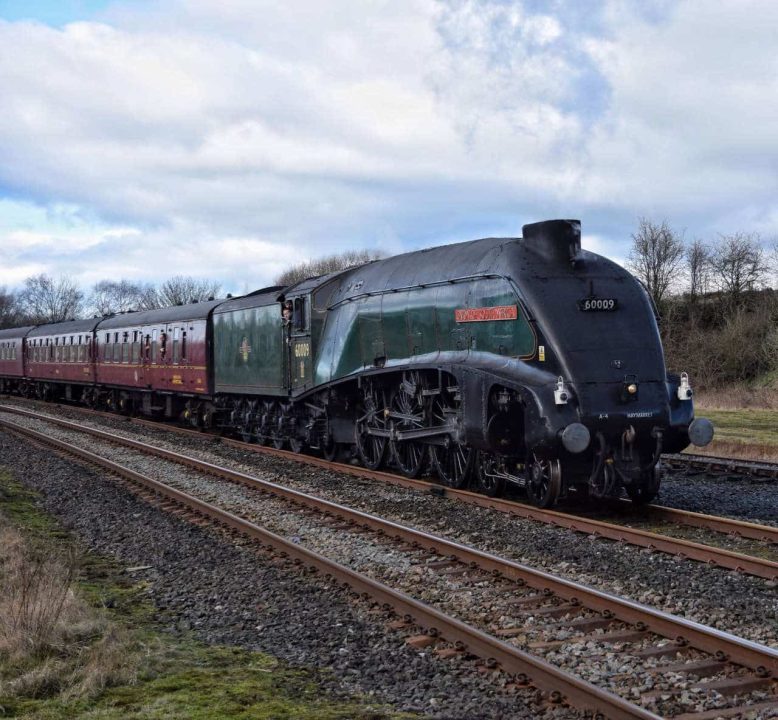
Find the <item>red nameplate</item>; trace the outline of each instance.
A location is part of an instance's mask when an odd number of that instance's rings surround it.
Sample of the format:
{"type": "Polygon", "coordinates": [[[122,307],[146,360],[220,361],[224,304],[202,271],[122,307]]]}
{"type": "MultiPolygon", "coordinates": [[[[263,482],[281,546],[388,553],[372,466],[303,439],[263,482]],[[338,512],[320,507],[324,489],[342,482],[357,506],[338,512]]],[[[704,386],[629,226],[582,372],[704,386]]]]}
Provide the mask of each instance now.
{"type": "Polygon", "coordinates": [[[476,322],[502,320],[514,320],[518,318],[517,305],[503,306],[476,308],[455,309],[455,320],[457,323],[468,322],[476,322]]]}

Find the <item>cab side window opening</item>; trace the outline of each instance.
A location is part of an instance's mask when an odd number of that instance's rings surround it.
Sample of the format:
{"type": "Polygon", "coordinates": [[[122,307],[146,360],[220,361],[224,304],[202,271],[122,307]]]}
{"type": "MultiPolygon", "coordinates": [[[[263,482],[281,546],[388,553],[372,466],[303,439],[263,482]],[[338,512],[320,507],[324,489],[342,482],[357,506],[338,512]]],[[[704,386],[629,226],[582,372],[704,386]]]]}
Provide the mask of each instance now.
{"type": "Polygon", "coordinates": [[[305,330],[305,298],[296,298],[294,302],[293,321],[293,325],[296,330],[301,331],[305,330]]]}

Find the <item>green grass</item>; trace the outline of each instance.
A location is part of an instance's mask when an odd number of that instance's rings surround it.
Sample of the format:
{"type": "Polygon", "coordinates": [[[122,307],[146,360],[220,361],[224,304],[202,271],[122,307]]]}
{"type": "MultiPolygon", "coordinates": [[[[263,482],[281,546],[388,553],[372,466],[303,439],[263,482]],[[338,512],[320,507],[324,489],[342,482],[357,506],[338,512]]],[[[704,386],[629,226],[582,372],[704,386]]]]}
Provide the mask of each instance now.
{"type": "Polygon", "coordinates": [[[137,684],[106,689],[98,698],[69,701],[56,698],[24,701],[17,706],[15,716],[39,720],[58,720],[63,717],[93,720],[166,720],[185,718],[196,720],[215,720],[223,718],[262,720],[338,720],[350,718],[365,720],[400,716],[390,715],[352,703],[338,703],[324,698],[308,673],[283,668],[267,656],[234,648],[204,646],[192,641],[162,640],[149,662],[145,675],[137,684]]]}
{"type": "MultiPolygon", "coordinates": [[[[708,418],[713,422],[715,429],[714,442],[704,450],[710,454],[753,459],[778,460],[778,410],[748,408],[733,410],[714,410],[698,409],[697,414],[708,418]]],[[[692,447],[688,452],[698,452],[699,450],[692,447]]]]}
{"type": "MultiPolygon", "coordinates": [[[[60,649],[56,656],[33,658],[22,665],[0,653],[0,717],[26,718],[32,720],[59,720],[66,717],[87,720],[171,720],[175,719],[210,720],[238,718],[257,720],[371,720],[412,717],[359,701],[337,701],[327,696],[316,683],[323,676],[313,670],[290,668],[270,656],[233,647],[208,646],[191,637],[175,637],[161,632],[153,619],[154,609],[145,598],[145,585],[133,581],[110,560],[85,553],[77,591],[94,610],[95,615],[106,614],[108,622],[122,636],[111,650],[122,655],[121,662],[132,666],[135,682],[105,687],[99,686],[96,692],[78,692],[78,686],[68,687],[66,681],[75,657],[87,662],[93,649],[81,639],[82,647],[60,649]],[[57,681],[32,695],[2,695],[2,683],[30,670],[30,662],[39,664],[43,673],[47,662],[57,662],[67,657],[68,670],[55,675],[57,681]]],[[[72,539],[58,527],[55,521],[37,508],[35,494],[25,489],[0,468],[0,527],[12,523],[35,547],[57,546],[72,539]]]]}

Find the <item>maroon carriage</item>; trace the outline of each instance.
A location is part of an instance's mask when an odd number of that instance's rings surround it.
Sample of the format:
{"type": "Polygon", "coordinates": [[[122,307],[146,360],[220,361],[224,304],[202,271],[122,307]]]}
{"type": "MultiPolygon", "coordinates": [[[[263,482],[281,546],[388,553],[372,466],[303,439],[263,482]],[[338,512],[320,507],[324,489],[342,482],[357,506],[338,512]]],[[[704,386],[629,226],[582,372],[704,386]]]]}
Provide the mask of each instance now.
{"type": "Polygon", "coordinates": [[[146,414],[162,414],[171,418],[181,414],[195,417],[206,409],[202,399],[211,395],[211,373],[209,360],[211,343],[210,313],[221,301],[209,301],[148,311],[126,313],[103,320],[96,329],[97,371],[97,400],[126,413],[141,410],[146,414]]]}
{"type": "Polygon", "coordinates": [[[27,391],[25,379],[25,337],[35,326],[27,326],[19,328],[0,330],[0,392],[8,392],[27,391]]]}
{"type": "Polygon", "coordinates": [[[99,319],[88,319],[41,325],[31,330],[26,336],[26,370],[28,379],[39,398],[47,400],[59,399],[74,400],[86,399],[95,380],[95,369],[93,351],[93,331],[99,319]]]}

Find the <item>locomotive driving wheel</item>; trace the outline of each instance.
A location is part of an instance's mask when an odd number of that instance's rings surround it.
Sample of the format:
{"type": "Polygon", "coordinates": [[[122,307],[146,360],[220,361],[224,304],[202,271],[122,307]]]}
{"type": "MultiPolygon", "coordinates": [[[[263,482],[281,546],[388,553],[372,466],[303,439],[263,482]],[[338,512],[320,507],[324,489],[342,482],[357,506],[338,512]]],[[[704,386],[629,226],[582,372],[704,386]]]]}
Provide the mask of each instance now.
{"type": "MultiPolygon", "coordinates": [[[[422,392],[423,382],[417,373],[409,373],[393,396],[391,406],[391,410],[395,430],[404,431],[421,429],[425,427],[426,416],[422,392]]],[[[419,476],[424,468],[424,463],[426,452],[426,445],[420,441],[411,439],[399,440],[392,439],[390,445],[393,459],[404,476],[411,478],[415,478],[419,476]]]]}
{"type": "MultiPolygon", "coordinates": [[[[473,449],[448,436],[445,445],[430,445],[430,457],[439,478],[444,485],[454,488],[462,488],[466,486],[472,474],[475,455],[473,449]]],[[[446,401],[439,395],[433,401],[431,414],[433,427],[442,426],[449,426],[455,432],[458,408],[446,401]]]]}
{"type": "Polygon", "coordinates": [[[658,462],[654,467],[649,470],[642,472],[639,481],[626,485],[627,493],[633,503],[640,505],[648,504],[655,498],[659,491],[661,483],[661,463],[658,462]]]}
{"type": "Polygon", "coordinates": [[[555,504],[561,492],[561,462],[557,459],[550,459],[540,458],[533,453],[531,460],[527,465],[527,495],[532,504],[542,508],[548,508],[555,504]]]}
{"type": "Polygon", "coordinates": [[[386,430],[386,422],[384,411],[383,393],[374,388],[371,383],[366,383],[363,389],[361,406],[358,411],[358,416],[355,425],[355,445],[360,460],[365,467],[372,470],[377,469],[382,463],[385,457],[387,441],[385,436],[370,435],[369,429],[386,430]]]}

